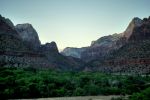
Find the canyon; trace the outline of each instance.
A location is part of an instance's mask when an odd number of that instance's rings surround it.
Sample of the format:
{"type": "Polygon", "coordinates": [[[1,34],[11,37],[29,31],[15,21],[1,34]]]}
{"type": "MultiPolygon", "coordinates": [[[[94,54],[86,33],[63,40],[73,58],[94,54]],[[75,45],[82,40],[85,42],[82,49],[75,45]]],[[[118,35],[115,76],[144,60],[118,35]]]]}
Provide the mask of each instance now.
{"type": "Polygon", "coordinates": [[[14,25],[9,19],[4,17],[0,16],[0,66],[9,67],[31,68],[46,69],[54,69],[62,71],[98,71],[108,73],[121,73],[144,74],[150,74],[150,17],[148,18],[141,19],[137,17],[133,18],[124,32],[101,37],[94,41],[92,41],[90,46],[81,48],[69,47],[65,48],[60,54],[57,47],[57,44],[53,41],[49,43],[41,44],[38,34],[32,25],[28,23],[14,25]]]}

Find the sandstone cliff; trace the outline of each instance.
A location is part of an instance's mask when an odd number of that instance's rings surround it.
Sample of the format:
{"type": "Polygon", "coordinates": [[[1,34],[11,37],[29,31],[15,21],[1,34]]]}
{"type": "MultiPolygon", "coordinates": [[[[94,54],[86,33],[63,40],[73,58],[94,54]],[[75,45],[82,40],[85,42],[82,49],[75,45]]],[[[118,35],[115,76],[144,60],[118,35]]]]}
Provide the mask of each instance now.
{"type": "Polygon", "coordinates": [[[16,31],[18,32],[20,37],[21,37],[24,42],[24,43],[28,44],[30,48],[36,50],[40,47],[41,43],[39,39],[38,35],[36,31],[31,24],[26,23],[24,24],[19,24],[15,26],[16,31]]]}

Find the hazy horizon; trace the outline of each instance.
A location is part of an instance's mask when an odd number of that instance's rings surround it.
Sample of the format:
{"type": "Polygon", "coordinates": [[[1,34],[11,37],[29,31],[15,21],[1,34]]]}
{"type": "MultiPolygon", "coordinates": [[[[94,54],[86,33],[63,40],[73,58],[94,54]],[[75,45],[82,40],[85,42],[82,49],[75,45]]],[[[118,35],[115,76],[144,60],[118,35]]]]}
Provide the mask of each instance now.
{"type": "Polygon", "coordinates": [[[150,5],[149,7],[150,1],[148,0],[94,0],[42,0],[1,0],[0,3],[0,14],[5,17],[10,19],[14,24],[29,23],[33,25],[33,26],[36,30],[42,43],[44,43],[54,41],[56,42],[59,49],[60,50],[64,49],[66,47],[83,47],[91,45],[91,41],[96,40],[101,37],[107,35],[116,33],[120,33],[124,31],[128,25],[132,18],[137,17],[142,18],[150,16],[150,5]]]}

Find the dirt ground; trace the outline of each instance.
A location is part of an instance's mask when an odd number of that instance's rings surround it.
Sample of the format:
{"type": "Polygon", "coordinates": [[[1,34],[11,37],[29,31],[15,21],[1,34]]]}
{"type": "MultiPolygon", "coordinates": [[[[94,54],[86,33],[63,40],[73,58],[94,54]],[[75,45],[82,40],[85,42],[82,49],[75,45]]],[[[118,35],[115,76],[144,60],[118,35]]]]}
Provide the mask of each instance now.
{"type": "Polygon", "coordinates": [[[44,98],[30,99],[19,99],[22,100],[111,100],[111,98],[115,97],[113,98],[120,97],[115,95],[111,95],[109,96],[88,96],[74,97],[63,97],[49,98],[44,98]]]}

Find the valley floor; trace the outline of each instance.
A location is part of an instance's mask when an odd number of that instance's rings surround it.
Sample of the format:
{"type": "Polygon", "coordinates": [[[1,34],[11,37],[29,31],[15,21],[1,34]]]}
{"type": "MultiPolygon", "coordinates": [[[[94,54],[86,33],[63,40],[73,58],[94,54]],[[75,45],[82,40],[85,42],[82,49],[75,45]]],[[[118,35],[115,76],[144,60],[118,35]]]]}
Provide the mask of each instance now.
{"type": "MultiPolygon", "coordinates": [[[[49,98],[44,98],[30,99],[19,99],[20,100],[111,100],[112,98],[116,98],[121,96],[115,95],[110,95],[108,96],[86,96],[72,97],[63,97],[49,98]]],[[[17,100],[18,100],[18,99],[17,99],[17,100]]]]}

